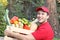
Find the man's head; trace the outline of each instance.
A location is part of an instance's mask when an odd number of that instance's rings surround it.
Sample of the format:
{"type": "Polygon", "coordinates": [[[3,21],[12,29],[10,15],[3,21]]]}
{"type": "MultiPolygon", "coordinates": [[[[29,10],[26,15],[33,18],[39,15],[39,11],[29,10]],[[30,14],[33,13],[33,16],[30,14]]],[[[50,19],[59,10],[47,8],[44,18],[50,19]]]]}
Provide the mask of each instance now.
{"type": "Polygon", "coordinates": [[[40,23],[42,23],[46,22],[49,17],[49,11],[47,7],[43,6],[41,7],[37,7],[36,10],[37,14],[37,18],[40,23]]]}

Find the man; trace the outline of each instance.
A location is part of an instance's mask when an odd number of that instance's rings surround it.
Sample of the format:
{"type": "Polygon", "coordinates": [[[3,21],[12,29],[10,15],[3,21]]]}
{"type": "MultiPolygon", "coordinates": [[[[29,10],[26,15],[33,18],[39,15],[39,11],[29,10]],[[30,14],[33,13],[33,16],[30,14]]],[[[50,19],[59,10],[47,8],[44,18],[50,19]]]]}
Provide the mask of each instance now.
{"type": "Polygon", "coordinates": [[[15,38],[19,40],[53,40],[54,36],[54,33],[52,28],[51,27],[51,26],[47,20],[49,17],[49,13],[50,15],[48,8],[47,8],[44,6],[40,7],[37,7],[36,9],[38,22],[40,23],[38,27],[35,32],[31,33],[32,34],[25,35],[17,33],[12,32],[9,30],[5,30],[5,35],[7,35],[7,36],[15,38]]]}

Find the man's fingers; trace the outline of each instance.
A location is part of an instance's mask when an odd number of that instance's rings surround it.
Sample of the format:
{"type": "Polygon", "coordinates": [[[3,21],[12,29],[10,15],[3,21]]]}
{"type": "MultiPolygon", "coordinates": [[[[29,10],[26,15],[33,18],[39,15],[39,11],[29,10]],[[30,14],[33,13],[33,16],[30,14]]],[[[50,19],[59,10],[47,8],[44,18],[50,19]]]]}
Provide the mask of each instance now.
{"type": "Polygon", "coordinates": [[[4,32],[5,36],[7,34],[7,30],[5,30],[4,32]]]}
{"type": "Polygon", "coordinates": [[[10,30],[5,30],[4,33],[4,35],[10,35],[11,30],[10,32],[10,30]]]}

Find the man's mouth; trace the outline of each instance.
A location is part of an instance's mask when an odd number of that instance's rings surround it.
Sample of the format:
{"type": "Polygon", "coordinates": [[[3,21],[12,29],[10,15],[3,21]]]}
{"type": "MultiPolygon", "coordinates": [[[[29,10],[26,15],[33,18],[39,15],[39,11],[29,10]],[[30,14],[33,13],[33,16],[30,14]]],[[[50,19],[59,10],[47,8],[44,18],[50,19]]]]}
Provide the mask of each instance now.
{"type": "Polygon", "coordinates": [[[42,18],[38,18],[38,20],[42,20],[42,18]]]}

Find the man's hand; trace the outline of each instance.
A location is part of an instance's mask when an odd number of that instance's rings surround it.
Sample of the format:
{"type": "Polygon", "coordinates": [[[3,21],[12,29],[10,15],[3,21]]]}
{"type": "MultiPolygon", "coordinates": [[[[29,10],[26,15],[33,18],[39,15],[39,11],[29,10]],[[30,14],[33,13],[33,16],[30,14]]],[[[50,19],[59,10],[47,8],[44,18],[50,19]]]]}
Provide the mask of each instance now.
{"type": "Polygon", "coordinates": [[[28,35],[21,34],[13,32],[9,30],[5,30],[4,33],[6,36],[14,38],[20,40],[31,40],[29,39],[34,40],[34,37],[33,36],[28,34],[28,35]]]}
{"type": "Polygon", "coordinates": [[[13,32],[9,30],[5,30],[4,32],[5,36],[4,35],[4,40],[19,40],[13,36],[13,32]]]}
{"type": "Polygon", "coordinates": [[[5,30],[4,33],[6,36],[10,36],[13,32],[9,30],[5,30]]]}

